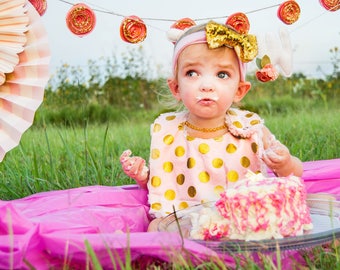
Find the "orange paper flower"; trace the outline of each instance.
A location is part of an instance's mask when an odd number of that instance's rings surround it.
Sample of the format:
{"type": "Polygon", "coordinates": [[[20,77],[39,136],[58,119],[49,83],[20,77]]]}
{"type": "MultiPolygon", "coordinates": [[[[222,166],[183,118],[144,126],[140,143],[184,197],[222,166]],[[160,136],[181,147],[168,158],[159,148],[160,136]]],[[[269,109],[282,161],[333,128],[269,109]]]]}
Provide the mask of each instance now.
{"type": "Polygon", "coordinates": [[[340,9],[340,0],[319,0],[320,3],[326,10],[331,11],[336,11],[340,9]]]}
{"type": "Polygon", "coordinates": [[[239,33],[242,34],[246,34],[248,33],[250,28],[250,24],[246,14],[239,12],[237,13],[235,13],[229,16],[226,21],[226,24],[230,26],[234,29],[239,33]]]}
{"type": "Polygon", "coordinates": [[[94,28],[96,23],[96,18],[94,13],[92,9],[85,4],[81,3],[75,5],[71,8],[67,14],[66,19],[67,26],[72,33],[81,37],[88,34],[93,31],[94,28]]]}
{"type": "Polygon", "coordinates": [[[40,16],[43,16],[47,8],[47,1],[45,0],[29,0],[29,1],[34,7],[36,9],[40,16]]]}
{"type": "Polygon", "coordinates": [[[196,24],[192,19],[188,18],[183,18],[178,20],[173,24],[172,24],[170,28],[175,28],[181,30],[183,30],[196,25],[196,24]]]}
{"type": "Polygon", "coordinates": [[[299,18],[300,14],[300,8],[297,2],[293,0],[289,1],[286,1],[282,3],[279,7],[278,12],[277,14],[280,20],[286,24],[290,25],[291,24],[295,23],[299,18]]]}
{"type": "Polygon", "coordinates": [[[136,16],[132,15],[125,18],[123,20],[120,27],[120,35],[123,41],[130,43],[138,43],[144,41],[147,35],[147,29],[142,19],[136,16]]]}
{"type": "Polygon", "coordinates": [[[273,81],[277,79],[279,75],[275,68],[272,64],[266,64],[264,67],[256,72],[256,76],[259,81],[264,82],[273,81]]]}

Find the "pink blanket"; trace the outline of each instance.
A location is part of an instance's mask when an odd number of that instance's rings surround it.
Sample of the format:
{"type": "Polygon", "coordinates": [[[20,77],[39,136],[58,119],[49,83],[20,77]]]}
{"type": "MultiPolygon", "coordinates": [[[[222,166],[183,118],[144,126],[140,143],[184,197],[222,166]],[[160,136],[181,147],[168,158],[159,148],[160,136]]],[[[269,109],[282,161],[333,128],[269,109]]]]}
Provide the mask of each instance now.
{"type": "MultiPolygon", "coordinates": [[[[191,260],[203,259],[218,255],[213,251],[193,241],[187,240],[182,241],[181,237],[175,233],[145,233],[149,221],[147,213],[148,209],[146,192],[133,185],[119,187],[97,186],[90,186],[66,190],[45,192],[12,201],[0,201],[0,269],[29,269],[31,265],[38,269],[46,269],[66,265],[76,268],[83,269],[89,261],[87,247],[94,251],[104,269],[114,268],[115,263],[118,270],[120,262],[124,264],[126,255],[129,249],[132,261],[141,260],[148,258],[164,261],[169,261],[174,259],[173,255],[183,247],[190,255],[191,260]]],[[[340,159],[304,162],[304,177],[308,193],[324,192],[334,194],[340,194],[340,159]]],[[[224,259],[232,262],[231,258],[226,256],[224,259]]]]}

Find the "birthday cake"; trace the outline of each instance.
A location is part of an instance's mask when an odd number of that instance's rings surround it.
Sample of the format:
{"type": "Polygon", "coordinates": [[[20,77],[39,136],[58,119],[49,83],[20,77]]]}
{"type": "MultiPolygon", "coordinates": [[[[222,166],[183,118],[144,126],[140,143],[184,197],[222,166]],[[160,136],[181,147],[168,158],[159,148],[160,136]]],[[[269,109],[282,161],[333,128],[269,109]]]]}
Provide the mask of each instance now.
{"type": "Polygon", "coordinates": [[[211,207],[203,207],[197,212],[190,214],[191,224],[190,238],[195,239],[208,240],[233,239],[251,241],[255,240],[276,239],[292,236],[302,235],[307,230],[311,230],[313,227],[311,220],[310,211],[306,201],[307,194],[302,179],[294,176],[265,178],[262,174],[254,174],[238,182],[234,187],[229,189],[222,193],[220,199],[211,207]]]}

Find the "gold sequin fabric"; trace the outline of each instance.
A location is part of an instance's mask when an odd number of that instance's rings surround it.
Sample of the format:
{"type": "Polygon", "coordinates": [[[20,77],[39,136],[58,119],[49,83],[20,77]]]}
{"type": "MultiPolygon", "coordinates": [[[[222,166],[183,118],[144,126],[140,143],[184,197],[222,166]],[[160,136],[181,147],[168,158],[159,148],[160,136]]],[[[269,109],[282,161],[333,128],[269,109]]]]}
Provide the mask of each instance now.
{"type": "Polygon", "coordinates": [[[155,121],[151,127],[150,178],[148,185],[149,193],[150,213],[156,217],[161,217],[173,212],[173,207],[178,210],[200,203],[219,199],[219,194],[245,176],[248,171],[260,172],[263,164],[259,158],[262,152],[261,133],[263,123],[258,115],[247,111],[232,109],[226,115],[226,121],[231,131],[220,137],[209,139],[195,138],[188,135],[183,124],[187,119],[187,112],[168,113],[160,115],[155,121]]]}
{"type": "Polygon", "coordinates": [[[237,54],[242,62],[246,63],[252,61],[256,57],[258,53],[258,49],[257,40],[256,36],[248,34],[241,34],[232,29],[225,25],[223,25],[213,22],[209,22],[206,26],[206,36],[208,45],[210,49],[218,48],[223,46],[227,46],[234,49],[237,54]]]}

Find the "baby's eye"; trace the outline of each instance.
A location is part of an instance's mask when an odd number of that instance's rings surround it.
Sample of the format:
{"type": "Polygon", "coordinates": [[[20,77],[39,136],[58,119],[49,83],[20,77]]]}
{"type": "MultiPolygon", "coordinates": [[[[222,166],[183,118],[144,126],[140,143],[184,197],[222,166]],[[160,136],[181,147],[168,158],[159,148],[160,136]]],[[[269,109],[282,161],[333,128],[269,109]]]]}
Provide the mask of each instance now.
{"type": "Polygon", "coordinates": [[[186,74],[188,77],[192,77],[197,76],[197,72],[194,71],[194,70],[190,70],[186,72],[186,74]]]}
{"type": "Polygon", "coordinates": [[[229,78],[229,74],[226,72],[219,72],[217,75],[218,77],[222,79],[229,78]]]}

